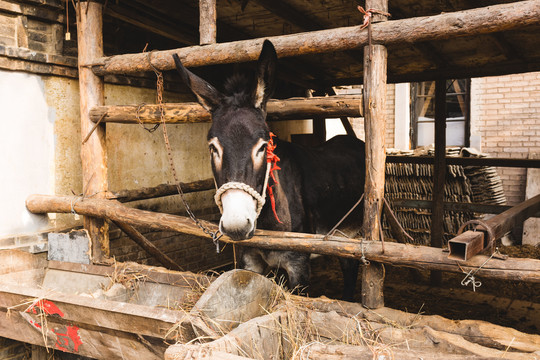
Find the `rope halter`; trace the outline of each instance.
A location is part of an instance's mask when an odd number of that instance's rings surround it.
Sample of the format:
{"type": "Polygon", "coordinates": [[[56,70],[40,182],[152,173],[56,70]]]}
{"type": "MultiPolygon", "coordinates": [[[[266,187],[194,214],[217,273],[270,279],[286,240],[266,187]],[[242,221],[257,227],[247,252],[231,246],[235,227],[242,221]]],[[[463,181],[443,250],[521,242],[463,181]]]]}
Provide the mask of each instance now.
{"type": "Polygon", "coordinates": [[[254,198],[257,202],[257,207],[256,212],[258,217],[265,203],[266,191],[270,170],[270,163],[268,163],[266,172],[264,185],[262,194],[260,194],[254,189],[249,185],[244,183],[238,182],[229,182],[222,185],[216,192],[214,198],[217,205],[221,213],[223,213],[223,206],[221,198],[224,193],[228,190],[233,189],[241,190],[245,192],[254,198]]]}

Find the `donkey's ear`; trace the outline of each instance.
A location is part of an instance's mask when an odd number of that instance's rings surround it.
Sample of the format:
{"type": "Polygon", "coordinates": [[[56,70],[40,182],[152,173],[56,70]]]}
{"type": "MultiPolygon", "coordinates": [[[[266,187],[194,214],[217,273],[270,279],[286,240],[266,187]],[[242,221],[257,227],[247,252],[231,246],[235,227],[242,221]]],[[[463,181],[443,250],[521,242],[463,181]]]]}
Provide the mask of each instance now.
{"type": "Polygon", "coordinates": [[[173,56],[177,70],[182,78],[183,82],[188,86],[197,98],[199,102],[204,108],[210,112],[216,109],[222,100],[223,96],[216,88],[184,67],[177,54],[173,54],[173,56]]]}
{"type": "Polygon", "coordinates": [[[264,40],[263,47],[257,63],[257,76],[253,99],[255,108],[261,108],[264,112],[266,109],[266,104],[270,97],[272,96],[275,89],[276,79],[277,53],[273,45],[269,40],[264,40]]]}

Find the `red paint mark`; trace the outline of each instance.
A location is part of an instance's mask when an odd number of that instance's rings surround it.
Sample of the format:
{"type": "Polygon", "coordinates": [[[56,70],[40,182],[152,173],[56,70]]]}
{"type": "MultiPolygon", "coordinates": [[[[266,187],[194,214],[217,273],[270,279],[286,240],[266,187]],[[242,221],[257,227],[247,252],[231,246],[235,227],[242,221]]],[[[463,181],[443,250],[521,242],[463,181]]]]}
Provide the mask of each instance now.
{"type": "Polygon", "coordinates": [[[35,314],[38,314],[37,309],[39,309],[43,311],[46,315],[56,315],[60,317],[64,317],[64,314],[55,304],[48,300],[42,299],[40,299],[30,307],[27,311],[27,312],[31,312],[35,314]]]}
{"type": "MultiPolygon", "coordinates": [[[[78,332],[79,328],[77,326],[69,325],[58,328],[52,329],[53,333],[57,335],[55,346],[58,349],[63,351],[78,352],[79,346],[83,344],[78,332]]],[[[44,299],[40,299],[25,311],[25,312],[36,314],[43,313],[46,315],[54,316],[63,318],[64,314],[53,302],[44,299]]],[[[30,324],[32,325],[41,331],[42,325],[36,321],[30,320],[30,324]]]]}
{"type": "Polygon", "coordinates": [[[57,336],[57,340],[55,344],[55,347],[60,350],[65,351],[78,352],[78,349],[82,342],[78,333],[79,328],[75,326],[68,326],[61,328],[53,330],[53,331],[57,336]]]}

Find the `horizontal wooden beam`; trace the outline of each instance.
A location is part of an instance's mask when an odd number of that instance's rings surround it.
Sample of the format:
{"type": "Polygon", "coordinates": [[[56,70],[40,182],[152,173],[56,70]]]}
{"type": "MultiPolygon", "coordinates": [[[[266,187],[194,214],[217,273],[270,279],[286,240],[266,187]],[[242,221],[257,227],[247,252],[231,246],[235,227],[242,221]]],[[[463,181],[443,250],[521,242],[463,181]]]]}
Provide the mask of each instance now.
{"type": "MultiPolygon", "coordinates": [[[[174,184],[161,184],[154,187],[146,187],[138,189],[111,191],[106,195],[107,199],[116,200],[122,203],[155,198],[174,195],[178,195],[178,187],[174,184]]],[[[213,178],[202,180],[200,180],[188,183],[179,183],[183,193],[188,193],[215,189],[215,184],[213,178]]]]}
{"type": "MultiPolygon", "coordinates": [[[[382,22],[372,25],[372,43],[377,44],[412,43],[426,41],[440,40],[519,29],[540,24],[540,7],[537,0],[529,0],[437,15],[382,22]]],[[[96,75],[119,74],[126,74],[134,72],[151,71],[153,66],[160,70],[174,70],[172,54],[177,52],[186,67],[190,67],[252,61],[258,58],[264,38],[199,46],[195,46],[149,53],[128,54],[99,58],[85,65],[91,67],[96,75]]],[[[287,57],[358,49],[368,44],[368,31],[357,26],[352,26],[297,34],[268,37],[274,44],[279,57],[287,57]]]]}
{"type": "MultiPolygon", "coordinates": [[[[303,119],[307,119],[319,116],[326,118],[337,117],[361,117],[362,96],[331,96],[329,97],[295,98],[283,100],[270,100],[267,105],[267,119],[272,120],[303,119]]],[[[112,106],[101,106],[91,109],[90,116],[93,121],[124,123],[160,123],[160,113],[159,106],[154,104],[140,106],[134,105],[112,106]]],[[[170,123],[180,123],[211,122],[211,115],[199,103],[190,102],[188,103],[172,103],[164,104],[165,122],[170,123]]]]}
{"type": "MultiPolygon", "coordinates": [[[[514,280],[540,283],[540,260],[511,258],[504,260],[493,258],[486,262],[488,258],[480,255],[458,266],[455,261],[447,259],[446,254],[440,249],[408,244],[386,243],[383,253],[380,240],[372,242],[333,236],[326,239],[321,235],[261,230],[257,230],[253,238],[242,241],[234,241],[223,235],[221,241],[237,245],[276,250],[287,250],[330,255],[359,259],[363,256],[373,261],[426,270],[437,270],[461,273],[477,269],[476,275],[507,280],[514,280]]],[[[70,213],[74,211],[81,215],[107,218],[114,221],[119,221],[132,225],[154,229],[175,231],[211,239],[192,220],[186,217],[133,209],[113,201],[89,198],[82,199],[75,196],[32,195],[27,198],[26,205],[29,211],[36,214],[53,213],[70,213]]],[[[201,220],[202,224],[212,231],[218,230],[215,224],[201,220]]]]}
{"type": "MultiPolygon", "coordinates": [[[[506,205],[501,205],[478,203],[444,202],[443,205],[445,210],[449,211],[472,212],[487,214],[499,214],[512,208],[512,206],[506,205]]],[[[404,207],[415,208],[432,209],[432,200],[399,199],[393,199],[391,203],[393,207],[404,207]]],[[[540,217],[540,210],[534,214],[530,217],[540,217]]]]}
{"type": "MultiPolygon", "coordinates": [[[[540,168],[540,159],[527,159],[505,158],[484,158],[462,157],[446,157],[446,165],[480,166],[515,167],[530,168],[540,168]]],[[[423,164],[433,164],[434,160],[433,156],[411,156],[389,155],[387,158],[387,163],[400,163],[423,164]]]]}

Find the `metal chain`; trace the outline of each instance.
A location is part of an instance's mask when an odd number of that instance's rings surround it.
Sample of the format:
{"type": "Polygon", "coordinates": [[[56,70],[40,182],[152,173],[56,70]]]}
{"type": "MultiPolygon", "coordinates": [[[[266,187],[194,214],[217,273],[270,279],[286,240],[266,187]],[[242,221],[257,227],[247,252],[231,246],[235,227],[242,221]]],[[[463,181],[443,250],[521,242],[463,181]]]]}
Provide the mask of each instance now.
{"type": "Polygon", "coordinates": [[[146,104],[146,103],[142,102],[144,103],[139,104],[136,111],[136,118],[139,124],[142,128],[150,133],[152,133],[158,129],[160,125],[160,123],[155,124],[153,127],[149,128],[145,126],[145,125],[140,118],[140,116],[139,114],[141,110],[146,104]]]}
{"type": "Polygon", "coordinates": [[[151,52],[148,52],[148,60],[157,78],[156,86],[157,88],[157,101],[160,112],[160,120],[163,127],[163,134],[167,152],[170,168],[172,172],[176,187],[182,202],[189,216],[201,230],[212,238],[212,240],[216,247],[216,252],[219,253],[220,249],[219,240],[222,235],[219,230],[215,231],[212,231],[203,225],[193,212],[186,200],[178,178],[172,154],[172,149],[170,143],[165,120],[163,101],[163,86],[164,82],[162,73],[152,65],[150,56],[151,52]]]}

